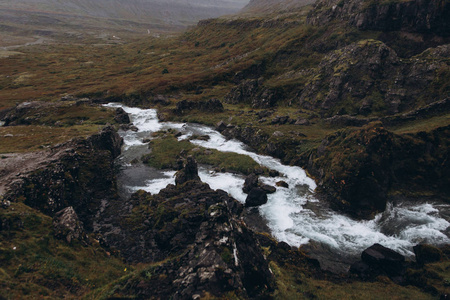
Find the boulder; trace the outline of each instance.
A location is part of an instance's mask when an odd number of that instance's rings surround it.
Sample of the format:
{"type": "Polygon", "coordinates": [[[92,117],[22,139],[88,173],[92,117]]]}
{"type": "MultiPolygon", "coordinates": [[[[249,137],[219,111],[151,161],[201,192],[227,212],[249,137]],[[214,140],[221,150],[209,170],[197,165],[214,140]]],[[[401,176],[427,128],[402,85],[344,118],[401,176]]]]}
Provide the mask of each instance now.
{"type": "Polygon", "coordinates": [[[289,188],[289,184],[287,182],[283,181],[278,181],[277,183],[276,181],[276,186],[287,188],[289,188]]]}
{"type": "Polygon", "coordinates": [[[264,191],[269,194],[275,193],[276,192],[276,188],[270,185],[264,184],[260,184],[259,187],[264,191]]]}
{"type": "Polygon", "coordinates": [[[404,284],[407,282],[406,271],[409,263],[405,262],[405,257],[391,249],[385,247],[379,244],[375,244],[362,252],[361,258],[362,260],[356,262],[351,265],[349,272],[356,274],[361,278],[365,280],[372,279],[380,275],[388,276],[393,281],[398,284],[404,284]]]}
{"type": "Polygon", "coordinates": [[[114,120],[120,124],[128,124],[131,122],[129,116],[123,109],[123,108],[120,107],[116,109],[115,113],[114,120]]]}
{"type": "Polygon", "coordinates": [[[285,251],[291,251],[292,249],[292,247],[287,243],[283,241],[282,241],[278,243],[277,246],[278,247],[281,249],[283,249],[285,251]]]}
{"type": "Polygon", "coordinates": [[[274,124],[284,125],[284,124],[288,123],[291,119],[290,120],[289,116],[276,116],[276,117],[272,119],[271,123],[274,124]]]}
{"type": "Polygon", "coordinates": [[[310,125],[310,123],[308,119],[300,118],[298,118],[295,122],[294,124],[297,125],[310,125]]]}
{"type": "Polygon", "coordinates": [[[88,138],[88,141],[93,144],[94,147],[98,149],[106,150],[110,151],[114,158],[115,158],[121,154],[121,147],[123,144],[123,138],[120,137],[112,126],[107,126],[102,129],[100,133],[92,136],[88,138]]]}
{"type": "Polygon", "coordinates": [[[251,189],[245,201],[245,207],[259,206],[264,204],[267,203],[268,199],[267,197],[267,193],[263,190],[260,188],[256,187],[251,189]]]}
{"type": "Polygon", "coordinates": [[[243,192],[248,194],[252,189],[258,187],[259,183],[259,178],[256,174],[252,173],[245,178],[245,180],[243,188],[243,192]]]}
{"type": "Polygon", "coordinates": [[[269,170],[269,176],[273,177],[277,177],[280,176],[280,172],[275,170],[269,170]]]}
{"type": "Polygon", "coordinates": [[[219,121],[216,125],[215,129],[220,132],[224,131],[227,127],[227,126],[223,121],[219,121]]]}
{"type": "Polygon", "coordinates": [[[197,163],[193,157],[192,156],[188,156],[184,162],[183,167],[183,168],[176,173],[176,176],[175,181],[176,185],[180,185],[188,181],[193,180],[199,181],[201,179],[198,175],[198,170],[197,163]]]}
{"type": "Polygon", "coordinates": [[[53,229],[55,237],[59,239],[65,240],[66,242],[71,243],[76,240],[80,241],[83,244],[87,244],[88,239],[83,227],[82,223],[79,219],[73,207],[66,207],[55,214],[53,218],[53,229]]]}
{"type": "Polygon", "coordinates": [[[397,275],[401,274],[404,270],[405,257],[397,252],[393,250],[376,243],[370,247],[363,251],[361,257],[362,261],[373,268],[380,269],[387,273],[389,275],[397,275]]]}

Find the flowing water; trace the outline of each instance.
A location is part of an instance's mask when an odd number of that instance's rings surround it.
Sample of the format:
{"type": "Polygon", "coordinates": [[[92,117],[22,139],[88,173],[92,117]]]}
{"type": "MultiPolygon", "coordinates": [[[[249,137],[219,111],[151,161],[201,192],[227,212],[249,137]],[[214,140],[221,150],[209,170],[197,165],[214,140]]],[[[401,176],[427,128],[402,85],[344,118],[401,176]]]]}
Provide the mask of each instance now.
{"type": "MultiPolygon", "coordinates": [[[[130,116],[132,122],[140,130],[136,131],[119,131],[125,143],[120,159],[122,167],[118,180],[124,197],[140,189],[155,194],[170,183],[174,184],[174,171],[161,171],[142,165],[134,166],[131,161],[150,151],[147,144],[143,142],[143,138],[150,138],[152,132],[172,128],[184,134],[179,139],[185,139],[192,135],[209,135],[209,141],[191,140],[191,142],[200,146],[226,152],[232,152],[247,155],[263,166],[279,172],[280,177],[259,177],[262,182],[274,186],[276,182],[282,180],[289,184],[289,188],[277,187],[277,192],[268,195],[268,203],[259,208],[260,214],[266,221],[274,237],[280,241],[284,241],[294,246],[299,246],[313,240],[322,244],[337,253],[356,256],[376,242],[395,250],[407,256],[413,256],[412,247],[421,242],[436,244],[450,243],[450,206],[445,204],[431,203],[399,203],[395,205],[389,204],[385,212],[379,214],[371,221],[356,221],[329,209],[314,197],[315,182],[307,176],[304,170],[298,167],[282,165],[277,159],[252,152],[241,142],[224,138],[220,133],[206,126],[186,123],[158,122],[155,109],[130,108],[120,104],[108,104],[107,107],[122,107],[130,116]]],[[[243,204],[247,195],[242,192],[244,177],[236,174],[216,172],[208,167],[199,166],[199,175],[202,181],[208,183],[211,188],[224,190],[243,204]]]]}

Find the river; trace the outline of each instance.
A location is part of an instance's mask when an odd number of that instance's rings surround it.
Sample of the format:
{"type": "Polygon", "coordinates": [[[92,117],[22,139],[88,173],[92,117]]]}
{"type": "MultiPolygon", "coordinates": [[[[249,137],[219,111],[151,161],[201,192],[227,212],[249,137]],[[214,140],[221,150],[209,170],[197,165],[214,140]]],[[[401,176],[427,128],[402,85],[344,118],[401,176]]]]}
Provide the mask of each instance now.
{"type": "MultiPolygon", "coordinates": [[[[158,122],[157,110],[134,108],[115,103],[105,105],[114,108],[121,107],[129,114],[131,121],[140,130],[136,131],[118,131],[124,139],[123,153],[118,160],[121,166],[121,170],[118,176],[118,184],[123,198],[140,189],[155,194],[170,183],[174,184],[174,171],[162,171],[140,164],[132,164],[131,161],[138,159],[144,154],[149,153],[148,144],[142,140],[151,137],[151,133],[161,130],[173,128],[181,132],[180,140],[195,134],[210,136],[209,141],[191,140],[191,142],[203,147],[247,155],[260,164],[280,173],[280,177],[259,177],[262,182],[275,186],[276,182],[282,180],[288,183],[289,188],[277,187],[277,192],[268,195],[268,203],[259,207],[260,214],[266,221],[272,235],[279,241],[284,241],[293,246],[299,246],[307,243],[311,240],[321,243],[337,253],[356,256],[375,243],[379,243],[409,257],[413,256],[412,247],[419,243],[428,243],[436,245],[450,243],[450,225],[448,221],[450,214],[450,205],[439,203],[406,203],[388,204],[386,211],[377,215],[372,221],[357,221],[329,209],[314,197],[315,182],[299,167],[282,165],[278,159],[251,152],[246,145],[236,140],[228,140],[212,128],[197,124],[165,122],[158,122]]],[[[206,166],[199,166],[199,175],[202,181],[208,183],[211,188],[224,190],[241,203],[245,202],[246,195],[242,191],[244,176],[236,174],[217,172],[206,166]]]]}

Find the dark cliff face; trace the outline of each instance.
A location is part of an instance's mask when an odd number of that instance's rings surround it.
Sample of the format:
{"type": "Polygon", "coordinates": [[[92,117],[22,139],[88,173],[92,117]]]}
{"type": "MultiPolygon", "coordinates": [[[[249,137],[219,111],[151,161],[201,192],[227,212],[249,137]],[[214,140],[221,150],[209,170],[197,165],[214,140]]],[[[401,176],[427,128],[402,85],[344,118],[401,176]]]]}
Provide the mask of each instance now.
{"type": "Polygon", "coordinates": [[[387,1],[357,0],[348,1],[336,0],[322,0],[315,3],[315,9],[308,15],[308,23],[314,25],[322,25],[335,19],[348,21],[351,25],[355,26],[359,29],[364,30],[393,31],[401,31],[424,33],[432,33],[443,36],[449,36],[450,32],[450,21],[448,17],[450,14],[450,2],[443,0],[387,1]]]}
{"type": "Polygon", "coordinates": [[[327,196],[334,208],[358,218],[371,218],[375,212],[380,212],[384,211],[391,188],[408,195],[432,193],[436,198],[440,197],[445,201],[449,201],[448,197],[450,184],[448,173],[449,168],[447,158],[448,154],[449,130],[448,126],[440,128],[428,133],[422,132],[418,134],[401,136],[393,133],[384,128],[381,122],[373,122],[359,129],[349,129],[338,132],[325,138],[319,147],[312,152],[308,158],[308,168],[318,181],[319,190],[327,196]]]}
{"type": "Polygon", "coordinates": [[[26,204],[48,215],[52,216],[60,210],[72,205],[88,230],[92,230],[92,219],[99,208],[102,199],[110,199],[116,197],[116,187],[114,167],[114,158],[118,156],[121,150],[122,140],[112,127],[105,127],[101,132],[86,139],[77,139],[55,147],[47,162],[39,168],[21,176],[20,180],[16,181],[4,198],[13,201],[22,201],[26,204]]]}
{"type": "Polygon", "coordinates": [[[320,111],[324,116],[332,116],[338,114],[367,115],[372,114],[378,115],[393,114],[411,110],[421,105],[441,100],[447,95],[434,92],[430,89],[434,86],[444,86],[448,84],[446,77],[441,75],[447,68],[447,58],[450,53],[450,47],[445,45],[429,50],[418,57],[408,60],[401,60],[392,48],[379,41],[373,40],[367,40],[358,42],[332,52],[325,56],[318,68],[316,77],[307,83],[299,98],[300,105],[306,108],[320,111]],[[434,61],[430,65],[430,60],[434,61]]]}

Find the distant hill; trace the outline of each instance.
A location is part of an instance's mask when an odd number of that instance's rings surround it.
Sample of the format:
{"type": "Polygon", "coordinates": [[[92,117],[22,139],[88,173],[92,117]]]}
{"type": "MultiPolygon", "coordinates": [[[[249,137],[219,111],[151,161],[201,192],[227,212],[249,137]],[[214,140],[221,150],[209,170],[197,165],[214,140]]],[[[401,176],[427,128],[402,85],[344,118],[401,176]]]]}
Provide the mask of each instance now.
{"type": "Polygon", "coordinates": [[[189,25],[194,23],[200,19],[214,17],[239,11],[249,0],[140,0],[5,0],[0,2],[0,7],[25,11],[29,11],[47,13],[61,13],[71,15],[94,17],[112,19],[123,19],[138,22],[147,22],[151,19],[157,20],[162,23],[181,25],[189,25]]]}
{"type": "Polygon", "coordinates": [[[249,0],[1,0],[0,5],[0,46],[14,45],[18,36],[23,37],[41,36],[50,37],[65,35],[83,35],[87,33],[110,32],[116,33],[123,31],[134,33],[145,34],[149,32],[159,32],[181,30],[191,25],[195,25],[199,20],[223,15],[236,13],[247,4],[249,0]]]}

